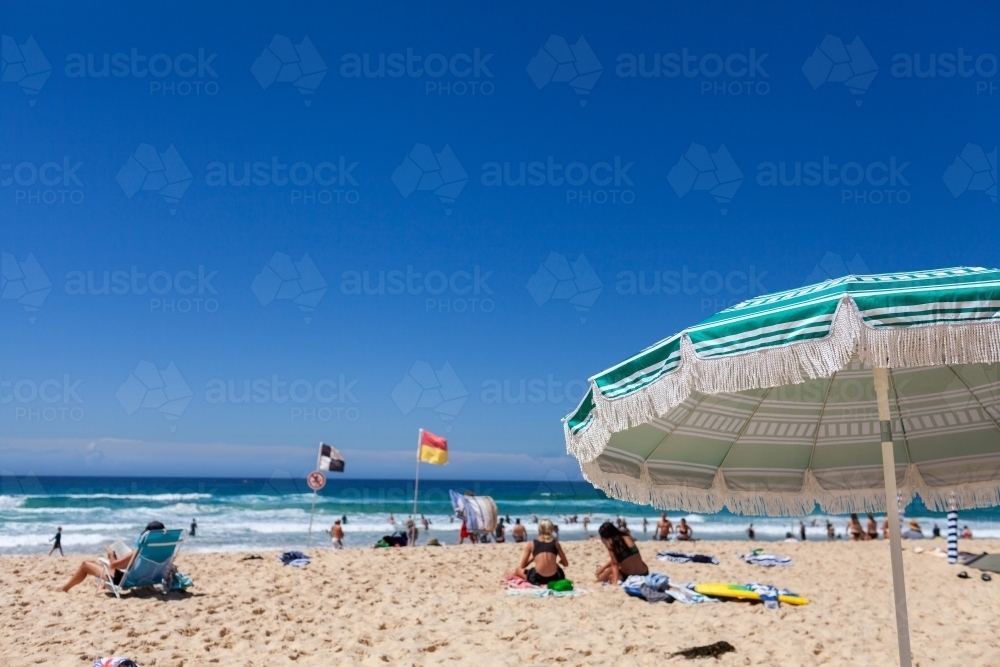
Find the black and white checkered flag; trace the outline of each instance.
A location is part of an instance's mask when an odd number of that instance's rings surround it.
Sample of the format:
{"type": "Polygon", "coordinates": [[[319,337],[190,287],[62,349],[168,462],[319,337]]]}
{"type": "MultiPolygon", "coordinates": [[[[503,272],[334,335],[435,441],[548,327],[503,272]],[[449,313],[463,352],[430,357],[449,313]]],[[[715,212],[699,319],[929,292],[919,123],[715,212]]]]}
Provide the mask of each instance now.
{"type": "Polygon", "coordinates": [[[318,459],[317,470],[328,472],[344,472],[345,462],[338,450],[324,443],[320,443],[319,455],[318,459]]]}

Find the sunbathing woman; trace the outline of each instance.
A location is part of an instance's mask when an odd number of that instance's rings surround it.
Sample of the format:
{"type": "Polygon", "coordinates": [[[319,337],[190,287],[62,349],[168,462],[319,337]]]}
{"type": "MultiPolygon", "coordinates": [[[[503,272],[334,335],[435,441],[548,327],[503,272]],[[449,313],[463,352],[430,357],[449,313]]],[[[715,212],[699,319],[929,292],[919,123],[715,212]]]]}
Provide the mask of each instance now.
{"type": "Polygon", "coordinates": [[[617,583],[632,575],[646,576],[649,572],[648,567],[642,559],[639,550],[631,536],[624,533],[609,522],[605,522],[599,529],[599,536],[610,554],[610,560],[596,571],[597,581],[617,583]]]}
{"type": "Polygon", "coordinates": [[[550,582],[565,579],[562,567],[568,567],[568,561],[559,541],[552,536],[553,530],[553,524],[549,519],[544,519],[538,523],[538,538],[527,544],[515,575],[536,586],[545,586],[550,582]],[[526,567],[533,562],[535,567],[526,567]]]}
{"type": "MultiPolygon", "coordinates": [[[[63,592],[67,592],[75,586],[83,582],[90,575],[102,579],[104,571],[102,563],[93,561],[84,561],[67,583],[59,589],[63,592]]],[[[112,573],[112,579],[115,584],[119,584],[125,573],[133,556],[133,551],[128,551],[123,554],[118,554],[105,545],[109,563],[107,569],[112,573]]],[[[148,523],[144,532],[164,529],[164,525],[157,521],[148,523]]]]}

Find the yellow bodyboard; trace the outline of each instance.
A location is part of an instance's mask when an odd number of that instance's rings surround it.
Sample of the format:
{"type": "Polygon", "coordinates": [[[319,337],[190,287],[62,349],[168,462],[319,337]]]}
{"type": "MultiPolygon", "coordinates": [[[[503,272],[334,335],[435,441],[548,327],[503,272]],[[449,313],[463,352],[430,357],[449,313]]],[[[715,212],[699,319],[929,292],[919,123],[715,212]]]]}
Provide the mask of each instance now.
{"type": "MultiPolygon", "coordinates": [[[[723,583],[707,583],[694,585],[694,590],[698,593],[712,597],[760,601],[760,596],[755,592],[743,585],[723,583]]],[[[778,595],[779,602],[794,605],[804,605],[808,603],[807,599],[799,596],[787,595],[778,595]]]]}

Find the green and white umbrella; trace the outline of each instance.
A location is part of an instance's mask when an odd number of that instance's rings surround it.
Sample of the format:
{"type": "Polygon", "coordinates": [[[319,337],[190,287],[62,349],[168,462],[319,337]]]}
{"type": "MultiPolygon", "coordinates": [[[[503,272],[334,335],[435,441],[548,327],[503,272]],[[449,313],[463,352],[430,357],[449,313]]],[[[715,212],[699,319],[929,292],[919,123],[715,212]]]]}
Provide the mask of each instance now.
{"type": "Polygon", "coordinates": [[[748,300],[662,341],[594,377],[581,405],[563,420],[568,451],[578,458],[584,477],[612,497],[666,509],[713,513],[725,507],[743,514],[800,515],[819,507],[834,513],[888,511],[901,665],[910,665],[896,498],[898,488],[906,502],[918,495],[934,510],[1000,505],[1000,271],[977,268],[951,269],[848,277],[748,300]]]}

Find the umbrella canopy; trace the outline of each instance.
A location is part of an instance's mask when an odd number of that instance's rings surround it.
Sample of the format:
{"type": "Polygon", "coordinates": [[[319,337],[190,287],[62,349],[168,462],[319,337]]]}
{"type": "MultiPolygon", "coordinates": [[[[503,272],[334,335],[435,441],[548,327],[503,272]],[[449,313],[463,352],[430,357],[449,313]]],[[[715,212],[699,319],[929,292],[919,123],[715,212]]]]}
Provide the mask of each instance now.
{"type": "Polygon", "coordinates": [[[577,409],[563,420],[568,451],[579,459],[584,477],[612,497],[664,508],[711,513],[725,507],[737,513],[781,515],[809,513],[817,505],[837,513],[885,510],[888,514],[900,666],[911,664],[896,493],[907,501],[916,493],[933,509],[1000,505],[1000,271],[974,267],[916,272],[847,277],[749,300],[660,342],[591,379],[591,388],[577,409]]]}
{"type": "Polygon", "coordinates": [[[741,514],[804,515],[818,505],[835,513],[878,511],[886,509],[880,427],[872,367],[887,368],[895,479],[907,503],[917,493],[931,509],[948,510],[953,497],[962,508],[1000,505],[1000,292],[1000,271],[977,268],[957,268],[934,271],[847,277],[746,301],[660,342],[591,379],[591,388],[579,407],[563,421],[568,451],[579,459],[584,477],[613,497],[667,509],[712,513],[726,507],[741,514]]]}

